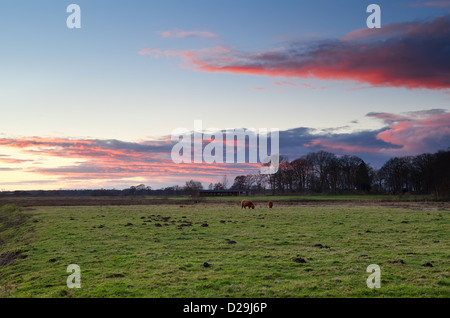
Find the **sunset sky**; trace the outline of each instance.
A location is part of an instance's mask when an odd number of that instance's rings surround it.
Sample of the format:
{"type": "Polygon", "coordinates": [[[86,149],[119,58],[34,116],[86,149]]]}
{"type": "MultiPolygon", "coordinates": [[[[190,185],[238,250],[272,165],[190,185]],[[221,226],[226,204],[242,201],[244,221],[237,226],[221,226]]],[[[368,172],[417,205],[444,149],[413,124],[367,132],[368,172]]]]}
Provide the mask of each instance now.
{"type": "Polygon", "coordinates": [[[230,182],[237,175],[255,172],[255,165],[221,164],[176,164],[171,161],[171,132],[177,128],[194,129],[194,120],[203,120],[203,128],[278,128],[280,132],[280,153],[292,160],[313,151],[325,150],[340,155],[358,155],[376,168],[392,157],[433,152],[450,147],[450,1],[356,0],[279,1],[269,0],[201,0],[61,1],[1,0],[0,8],[0,190],[99,188],[124,188],[142,183],[155,188],[182,184],[189,179],[202,180],[204,187],[228,174],[230,182]],[[81,29],[68,29],[66,7],[73,2],[81,7],[81,29]],[[366,7],[372,3],[380,4],[382,28],[368,29],[366,7]]]}

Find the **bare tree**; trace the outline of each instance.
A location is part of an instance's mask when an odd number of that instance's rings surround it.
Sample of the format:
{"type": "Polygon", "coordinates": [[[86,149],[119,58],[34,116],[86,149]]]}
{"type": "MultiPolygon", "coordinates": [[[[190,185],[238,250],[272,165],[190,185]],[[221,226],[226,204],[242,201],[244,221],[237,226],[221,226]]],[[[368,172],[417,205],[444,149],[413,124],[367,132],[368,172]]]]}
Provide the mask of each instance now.
{"type": "Polygon", "coordinates": [[[202,190],[203,190],[203,186],[200,181],[189,180],[191,181],[187,181],[183,189],[185,193],[195,197],[199,196],[199,191],[202,190]]]}
{"type": "Polygon", "coordinates": [[[228,183],[229,185],[228,178],[225,174],[222,178],[221,182],[220,182],[222,185],[224,189],[228,189],[228,183]]]}

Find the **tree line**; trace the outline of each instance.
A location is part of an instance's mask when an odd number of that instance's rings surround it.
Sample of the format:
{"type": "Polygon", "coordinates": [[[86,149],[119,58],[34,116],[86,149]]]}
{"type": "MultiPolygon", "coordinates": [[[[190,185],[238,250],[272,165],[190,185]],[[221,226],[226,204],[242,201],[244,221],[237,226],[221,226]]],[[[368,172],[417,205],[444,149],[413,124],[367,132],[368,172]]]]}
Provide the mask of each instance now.
{"type": "MultiPolygon", "coordinates": [[[[208,190],[250,190],[255,194],[261,193],[284,194],[318,194],[381,193],[401,195],[405,193],[418,194],[430,194],[439,199],[450,198],[450,150],[430,154],[428,153],[415,156],[394,157],[390,159],[379,169],[373,167],[357,156],[346,155],[340,156],[325,151],[313,152],[291,161],[284,157],[280,156],[280,164],[277,173],[270,175],[252,174],[237,176],[230,186],[226,175],[219,182],[209,184],[208,190]]],[[[179,196],[183,195],[198,196],[200,190],[205,189],[200,181],[189,180],[182,186],[177,185],[154,190],[149,186],[142,184],[121,190],[113,189],[78,190],[20,191],[0,192],[0,196],[117,196],[136,196],[140,195],[159,196],[179,196]]]]}
{"type": "Polygon", "coordinates": [[[272,175],[265,176],[259,175],[249,175],[236,177],[231,189],[251,189],[257,192],[269,188],[273,194],[302,193],[317,193],[339,194],[348,193],[377,193],[400,194],[408,193],[415,194],[431,194],[437,198],[444,198],[450,196],[450,150],[430,154],[423,154],[415,156],[394,157],[390,159],[379,169],[373,167],[357,156],[344,155],[340,156],[325,151],[313,152],[291,161],[284,157],[280,157],[280,166],[278,172],[272,175]]]}

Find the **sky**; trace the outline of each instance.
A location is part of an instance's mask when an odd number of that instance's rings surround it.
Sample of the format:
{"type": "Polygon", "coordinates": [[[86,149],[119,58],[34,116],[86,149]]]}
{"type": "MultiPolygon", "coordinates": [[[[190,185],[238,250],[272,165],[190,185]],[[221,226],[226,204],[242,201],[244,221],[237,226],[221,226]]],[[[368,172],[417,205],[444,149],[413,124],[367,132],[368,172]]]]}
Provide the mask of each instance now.
{"type": "Polygon", "coordinates": [[[171,134],[177,128],[194,129],[194,120],[201,120],[205,129],[247,128],[280,130],[280,154],[292,160],[310,152],[324,150],[340,155],[356,155],[377,168],[391,157],[412,155],[448,149],[450,141],[450,1],[354,0],[334,1],[204,0],[60,1],[2,0],[0,6],[0,190],[115,188],[120,189],[142,183],[155,188],[182,184],[189,179],[199,180],[206,186],[221,179],[223,175],[233,176],[255,172],[255,164],[175,164],[170,157],[172,147],[171,134]],[[373,2],[381,7],[381,28],[368,29],[366,7],[373,2]],[[72,2],[81,8],[81,28],[68,28],[66,21],[70,14],[65,10],[72,2]]]}

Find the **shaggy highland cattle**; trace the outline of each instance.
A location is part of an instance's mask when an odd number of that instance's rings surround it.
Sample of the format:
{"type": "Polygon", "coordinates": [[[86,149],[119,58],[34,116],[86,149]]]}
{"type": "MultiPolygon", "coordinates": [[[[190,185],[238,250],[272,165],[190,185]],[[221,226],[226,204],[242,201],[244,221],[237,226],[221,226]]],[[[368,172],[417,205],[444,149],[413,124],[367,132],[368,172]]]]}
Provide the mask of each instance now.
{"type": "Polygon", "coordinates": [[[255,208],[255,205],[250,201],[246,200],[242,200],[241,203],[241,209],[244,208],[244,209],[248,207],[250,210],[250,208],[253,209],[255,208]]]}

